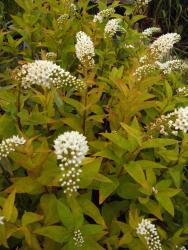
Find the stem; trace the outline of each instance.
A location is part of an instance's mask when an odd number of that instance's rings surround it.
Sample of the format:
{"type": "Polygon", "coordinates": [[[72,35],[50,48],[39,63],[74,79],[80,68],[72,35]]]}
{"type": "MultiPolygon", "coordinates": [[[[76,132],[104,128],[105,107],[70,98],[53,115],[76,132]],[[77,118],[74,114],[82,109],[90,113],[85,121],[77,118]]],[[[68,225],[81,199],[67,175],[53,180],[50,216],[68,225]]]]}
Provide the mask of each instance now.
{"type": "Polygon", "coordinates": [[[87,69],[85,69],[84,72],[83,72],[86,84],[86,88],[84,92],[83,93],[82,98],[82,102],[84,106],[83,116],[82,123],[82,127],[83,133],[85,136],[86,132],[86,127],[87,111],[86,109],[87,105],[87,99],[88,91],[88,87],[87,83],[88,73],[87,69]]]}
{"type": "Polygon", "coordinates": [[[87,87],[83,95],[83,99],[84,109],[83,116],[82,125],[83,133],[85,136],[86,132],[86,124],[87,112],[86,108],[87,104],[87,96],[88,90],[87,87]]]}
{"type": "Polygon", "coordinates": [[[20,113],[21,109],[21,85],[19,82],[18,89],[17,104],[17,114],[18,112],[17,116],[17,123],[20,131],[24,131],[23,130],[20,117],[18,115],[20,113]]]}

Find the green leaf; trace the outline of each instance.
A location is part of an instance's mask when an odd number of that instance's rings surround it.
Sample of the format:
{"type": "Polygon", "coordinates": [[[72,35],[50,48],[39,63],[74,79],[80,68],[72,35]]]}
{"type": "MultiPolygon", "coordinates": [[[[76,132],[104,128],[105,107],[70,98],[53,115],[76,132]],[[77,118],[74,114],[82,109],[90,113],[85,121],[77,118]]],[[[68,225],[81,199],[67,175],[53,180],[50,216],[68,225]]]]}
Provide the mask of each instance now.
{"type": "Polygon", "coordinates": [[[164,195],[165,194],[158,193],[156,196],[156,198],[161,206],[168,212],[173,216],[174,216],[174,208],[173,204],[171,200],[168,196],[164,195]]]}
{"type": "Polygon", "coordinates": [[[58,222],[59,220],[58,214],[57,211],[57,200],[55,195],[53,194],[44,194],[41,198],[40,203],[40,207],[42,208],[44,216],[44,224],[46,225],[50,225],[58,222]]]}
{"type": "Polygon", "coordinates": [[[82,227],[82,231],[84,235],[91,235],[100,234],[104,229],[104,227],[100,225],[96,225],[88,224],[86,225],[85,225],[82,227]]]}
{"type": "Polygon", "coordinates": [[[134,138],[137,143],[137,144],[141,146],[142,141],[142,137],[141,133],[138,129],[131,127],[124,123],[121,123],[121,125],[127,133],[131,138],[134,138]]]}
{"type": "Polygon", "coordinates": [[[71,209],[74,220],[75,228],[79,228],[83,225],[84,221],[84,217],[82,209],[78,201],[75,197],[71,196],[72,197],[68,197],[67,201],[69,206],[71,209]]]}
{"type": "Polygon", "coordinates": [[[43,216],[35,213],[29,212],[25,212],[22,217],[22,225],[25,226],[29,224],[31,224],[35,222],[39,221],[43,219],[43,216]]]}
{"type": "Polygon", "coordinates": [[[125,166],[125,169],[134,180],[138,183],[144,188],[148,189],[149,187],[149,185],[145,177],[144,171],[143,171],[142,167],[135,163],[135,162],[131,162],[125,166]]]}
{"type": "Polygon", "coordinates": [[[130,177],[128,176],[125,176],[121,177],[119,181],[120,181],[120,183],[117,189],[117,193],[121,198],[128,199],[134,199],[138,197],[139,195],[139,190],[138,192],[139,186],[139,185],[134,183],[130,181],[130,177]]]}
{"type": "Polygon", "coordinates": [[[83,211],[84,214],[90,217],[97,223],[103,226],[105,226],[105,223],[103,218],[100,213],[98,209],[90,200],[82,198],[80,198],[79,201],[80,206],[82,207],[83,211]]]}
{"type": "Polygon", "coordinates": [[[116,145],[121,148],[127,151],[130,151],[132,148],[132,146],[128,140],[123,137],[123,135],[121,135],[118,133],[102,133],[102,135],[111,141],[116,145]]]}
{"type": "Polygon", "coordinates": [[[164,191],[161,191],[160,194],[162,194],[170,198],[175,196],[182,190],[178,189],[169,188],[164,191]]]}
{"type": "Polygon", "coordinates": [[[101,183],[99,187],[99,203],[102,204],[106,198],[107,198],[115,191],[119,184],[119,182],[117,178],[112,176],[108,176],[109,180],[110,178],[112,182],[110,183],[101,183]]]}
{"type": "Polygon", "coordinates": [[[37,194],[42,193],[44,190],[42,186],[37,182],[37,180],[29,176],[25,176],[27,177],[20,177],[14,178],[11,180],[15,183],[13,185],[8,188],[8,190],[16,189],[17,193],[22,193],[37,194]]]}
{"type": "Polygon", "coordinates": [[[3,208],[3,214],[6,220],[6,221],[10,221],[12,216],[13,216],[13,214],[15,207],[14,208],[15,196],[16,192],[14,189],[5,201],[3,208]]]}
{"type": "Polygon", "coordinates": [[[142,168],[147,170],[148,169],[152,168],[157,169],[162,169],[167,167],[159,163],[153,161],[145,160],[137,160],[139,161],[135,161],[134,163],[140,165],[142,168]]]}
{"type": "Polygon", "coordinates": [[[154,148],[158,148],[167,146],[179,143],[176,140],[172,139],[156,138],[152,139],[151,139],[147,141],[146,141],[143,143],[141,148],[143,149],[154,148]]]}
{"type": "Polygon", "coordinates": [[[45,237],[47,237],[53,240],[54,241],[59,243],[63,243],[63,242],[67,241],[70,236],[70,233],[64,228],[60,226],[49,226],[45,227],[38,228],[33,232],[36,234],[41,235],[45,237]]]}
{"type": "Polygon", "coordinates": [[[99,152],[94,155],[97,156],[101,156],[101,157],[109,159],[114,161],[119,164],[121,163],[121,159],[119,159],[119,158],[115,153],[113,150],[109,149],[105,149],[105,150],[99,152]]]}
{"type": "Polygon", "coordinates": [[[61,221],[64,225],[65,227],[69,229],[69,228],[73,228],[74,226],[74,219],[70,209],[68,208],[70,207],[68,207],[60,201],[57,201],[57,209],[59,217],[61,221]]]}
{"type": "Polygon", "coordinates": [[[95,158],[90,162],[85,164],[82,168],[82,172],[80,176],[80,188],[85,188],[89,186],[95,178],[97,175],[100,169],[101,164],[102,160],[102,158],[95,158]]]}

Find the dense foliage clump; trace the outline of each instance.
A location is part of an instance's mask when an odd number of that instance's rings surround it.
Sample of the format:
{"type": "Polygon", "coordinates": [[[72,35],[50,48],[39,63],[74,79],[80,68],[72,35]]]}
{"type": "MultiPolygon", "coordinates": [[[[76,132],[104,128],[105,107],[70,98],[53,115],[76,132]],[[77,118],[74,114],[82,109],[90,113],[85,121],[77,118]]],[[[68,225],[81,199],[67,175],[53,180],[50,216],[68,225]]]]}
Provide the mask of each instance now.
{"type": "Polygon", "coordinates": [[[150,27],[140,32],[136,29],[139,21],[146,17],[141,14],[151,1],[135,1],[132,5],[121,4],[116,0],[109,6],[102,1],[92,4],[85,0],[75,1],[59,0],[15,0],[22,10],[22,14],[14,15],[7,28],[3,27],[0,34],[1,57],[0,78],[0,155],[1,176],[0,181],[0,249],[43,250],[74,250],[79,249],[96,250],[109,249],[152,250],[185,249],[188,236],[187,202],[188,194],[186,186],[188,155],[188,89],[186,83],[188,66],[186,62],[176,57],[174,53],[174,45],[182,39],[177,32],[162,34],[160,27],[150,27]],[[116,11],[120,5],[124,15],[118,15],[116,11]],[[95,15],[91,14],[93,8],[98,11],[95,15]]]}

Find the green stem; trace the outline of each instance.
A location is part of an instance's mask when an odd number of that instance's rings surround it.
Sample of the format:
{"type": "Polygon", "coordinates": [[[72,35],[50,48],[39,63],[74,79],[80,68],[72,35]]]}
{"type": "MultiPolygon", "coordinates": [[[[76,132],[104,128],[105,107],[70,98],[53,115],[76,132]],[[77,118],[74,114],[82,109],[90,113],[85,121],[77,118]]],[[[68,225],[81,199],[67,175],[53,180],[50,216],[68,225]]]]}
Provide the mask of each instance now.
{"type": "Polygon", "coordinates": [[[19,82],[18,89],[17,104],[17,123],[20,131],[23,131],[22,124],[21,125],[21,120],[18,114],[20,113],[21,109],[21,85],[19,82]]]}

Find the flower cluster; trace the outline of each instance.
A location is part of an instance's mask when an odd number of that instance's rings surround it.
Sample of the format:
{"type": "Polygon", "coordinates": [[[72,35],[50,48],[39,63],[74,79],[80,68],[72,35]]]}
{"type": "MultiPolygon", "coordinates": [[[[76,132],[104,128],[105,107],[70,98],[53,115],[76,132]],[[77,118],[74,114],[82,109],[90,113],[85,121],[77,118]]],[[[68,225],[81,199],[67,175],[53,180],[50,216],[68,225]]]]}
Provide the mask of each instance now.
{"type": "Polygon", "coordinates": [[[134,77],[135,75],[138,81],[139,81],[144,77],[148,75],[153,73],[157,68],[155,64],[146,64],[137,68],[134,74],[134,77]]]}
{"type": "Polygon", "coordinates": [[[188,96],[188,87],[186,86],[182,87],[181,87],[176,90],[177,95],[182,96],[186,96],[184,97],[188,96]]]}
{"type": "Polygon", "coordinates": [[[61,186],[64,187],[64,192],[70,194],[70,195],[75,192],[76,192],[79,187],[78,182],[79,184],[79,176],[82,171],[79,167],[88,150],[88,147],[86,137],[76,131],[72,131],[70,132],[66,132],[58,137],[54,142],[55,153],[57,157],[57,158],[60,162],[59,166],[61,170],[62,174],[62,178],[60,179],[61,183],[61,186]]]}
{"type": "Polygon", "coordinates": [[[122,30],[121,25],[120,27],[121,19],[112,19],[108,21],[105,27],[104,33],[104,37],[113,37],[117,32],[122,30]]]}
{"type": "Polygon", "coordinates": [[[69,9],[69,11],[70,15],[74,15],[77,9],[76,5],[73,3],[71,3],[69,9]]]}
{"type": "Polygon", "coordinates": [[[136,47],[133,45],[129,44],[125,44],[125,48],[128,49],[134,49],[136,47]]]}
{"type": "Polygon", "coordinates": [[[162,63],[158,61],[156,63],[158,66],[160,70],[162,70],[165,75],[168,74],[169,74],[174,71],[182,72],[188,68],[188,65],[181,60],[177,59],[173,60],[170,60],[163,63],[162,63]]]}
{"type": "Polygon", "coordinates": [[[95,52],[93,43],[90,37],[85,33],[81,31],[77,33],[76,38],[77,41],[75,47],[76,51],[76,55],[79,60],[82,64],[83,66],[88,67],[93,67],[95,63],[93,57],[95,56],[95,52]]]}
{"type": "Polygon", "coordinates": [[[142,35],[150,37],[155,33],[157,33],[161,32],[161,29],[158,27],[152,27],[145,29],[142,33],[142,35]]]}
{"type": "Polygon", "coordinates": [[[109,17],[115,12],[113,8],[109,8],[104,10],[103,10],[98,13],[98,14],[94,16],[93,21],[93,22],[97,23],[96,22],[102,23],[104,20],[104,19],[109,17]]]}
{"type": "Polygon", "coordinates": [[[183,131],[184,133],[188,132],[188,107],[182,107],[178,109],[176,109],[172,112],[166,115],[162,115],[159,119],[158,117],[155,122],[150,124],[148,127],[149,130],[155,130],[160,132],[160,134],[167,135],[172,134],[176,136],[177,136],[178,132],[179,131],[183,131]]]}
{"type": "Polygon", "coordinates": [[[84,239],[80,230],[79,229],[74,231],[74,235],[73,239],[75,243],[75,246],[78,247],[82,247],[84,243],[84,239]]]}
{"type": "Polygon", "coordinates": [[[23,137],[15,136],[15,135],[10,138],[5,139],[1,142],[0,147],[0,159],[1,159],[8,156],[9,154],[10,153],[15,151],[18,146],[23,145],[26,141],[23,137]]]}
{"type": "Polygon", "coordinates": [[[150,221],[146,219],[142,219],[141,224],[140,222],[137,228],[137,234],[144,237],[144,240],[145,238],[149,250],[162,250],[162,247],[158,233],[155,225],[150,222],[150,221]]]}
{"type": "Polygon", "coordinates": [[[145,56],[140,57],[139,61],[141,64],[145,64],[146,63],[148,59],[147,55],[143,55],[145,56]]]}
{"type": "Polygon", "coordinates": [[[69,15],[67,14],[62,14],[57,20],[57,21],[59,25],[63,25],[65,21],[69,19],[69,15]]]}
{"type": "Polygon", "coordinates": [[[63,69],[62,68],[51,61],[43,60],[37,60],[33,62],[23,65],[22,67],[17,74],[17,79],[21,81],[21,86],[26,89],[31,87],[33,85],[38,85],[47,88],[56,87],[58,88],[63,87],[67,87],[74,88],[78,90],[85,88],[85,84],[79,79],[78,79],[74,76],[73,76],[68,72],[63,69]]]}
{"type": "Polygon", "coordinates": [[[179,250],[186,250],[186,247],[184,246],[178,246],[177,244],[176,249],[179,250]]]}
{"type": "Polygon", "coordinates": [[[143,7],[149,4],[150,1],[151,3],[151,0],[136,0],[136,4],[141,7],[143,7]]]}
{"type": "Polygon", "coordinates": [[[181,246],[179,250],[187,250],[185,246],[182,246],[182,248],[181,246]]]}
{"type": "Polygon", "coordinates": [[[55,61],[57,58],[57,54],[54,52],[50,52],[46,53],[46,59],[50,61],[55,61]]]}
{"type": "Polygon", "coordinates": [[[161,36],[151,44],[150,48],[152,56],[159,60],[162,59],[169,54],[170,50],[173,48],[174,44],[180,41],[181,37],[179,34],[175,33],[168,33],[161,36]]]}

